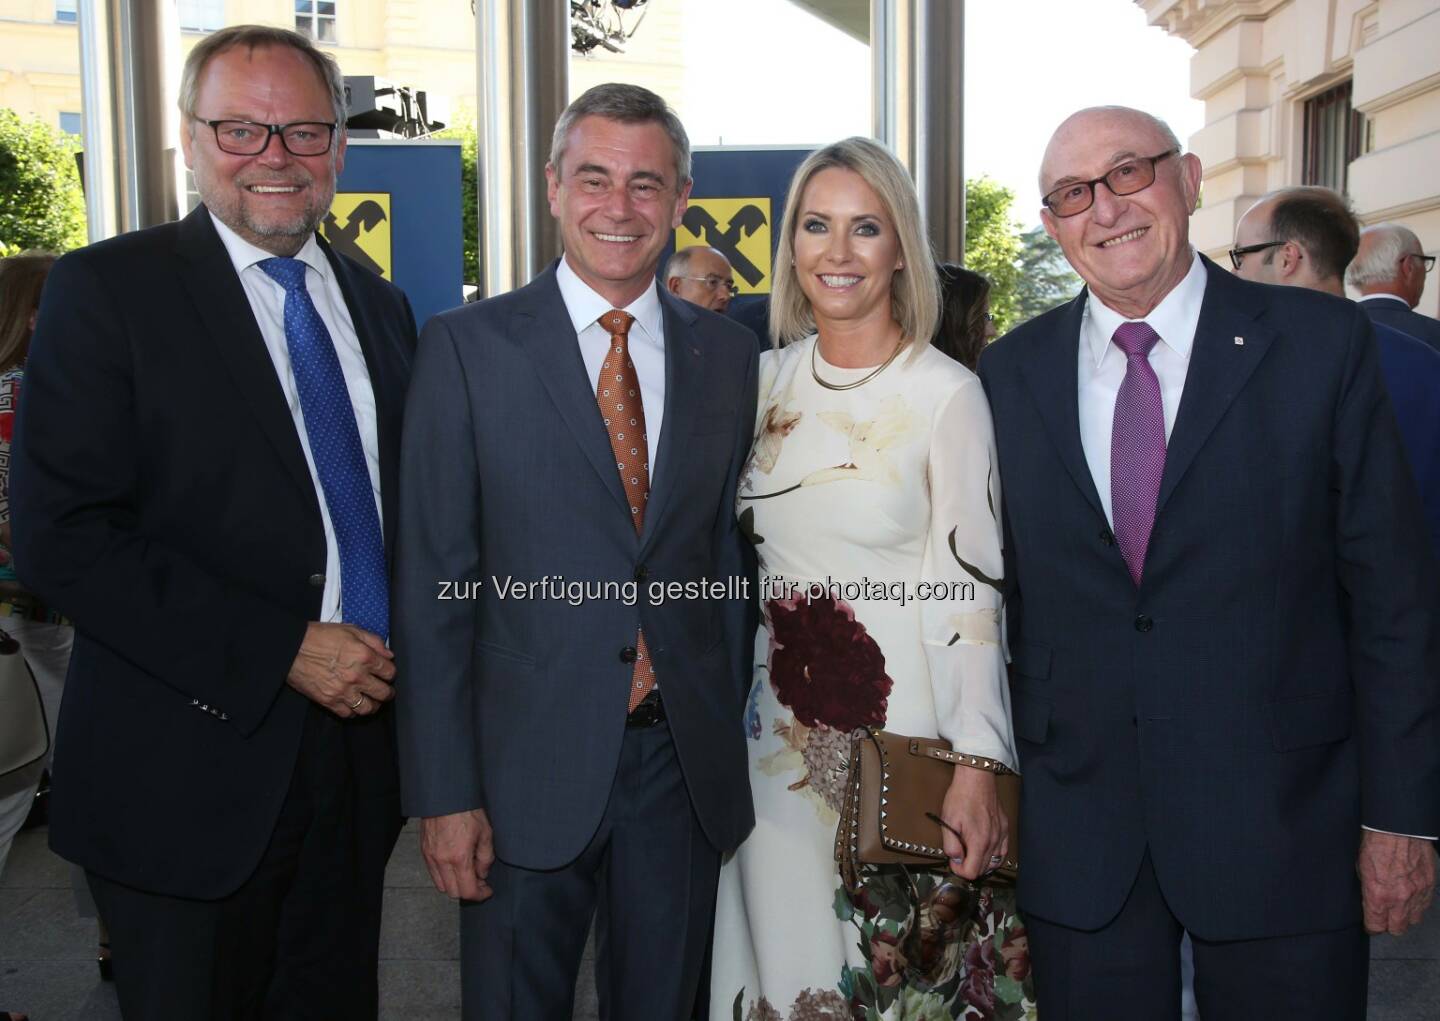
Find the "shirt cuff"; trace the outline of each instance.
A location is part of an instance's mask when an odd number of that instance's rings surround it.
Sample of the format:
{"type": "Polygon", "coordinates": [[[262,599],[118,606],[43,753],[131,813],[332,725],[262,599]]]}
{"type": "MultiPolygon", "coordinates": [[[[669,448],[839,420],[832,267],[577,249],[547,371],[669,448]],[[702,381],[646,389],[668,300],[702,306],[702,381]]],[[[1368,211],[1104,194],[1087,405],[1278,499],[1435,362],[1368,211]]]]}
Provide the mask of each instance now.
{"type": "Polygon", "coordinates": [[[1438,839],[1434,836],[1395,833],[1362,825],[1362,829],[1367,831],[1391,835],[1408,837],[1413,839],[1417,839],[1433,841],[1438,839]]]}

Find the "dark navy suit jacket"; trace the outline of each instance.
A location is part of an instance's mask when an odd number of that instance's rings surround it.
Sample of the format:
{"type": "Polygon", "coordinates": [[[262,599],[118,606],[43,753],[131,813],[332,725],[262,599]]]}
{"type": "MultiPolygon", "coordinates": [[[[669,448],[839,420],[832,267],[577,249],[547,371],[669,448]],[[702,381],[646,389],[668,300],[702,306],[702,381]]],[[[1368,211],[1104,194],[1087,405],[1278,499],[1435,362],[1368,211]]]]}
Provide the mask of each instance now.
{"type": "Polygon", "coordinates": [[[1426,343],[1432,347],[1440,349],[1440,321],[1414,311],[1403,300],[1386,298],[1373,298],[1359,303],[1373,322],[1386,325],[1426,343]]]}
{"type": "Polygon", "coordinates": [[[1440,555],[1440,353],[1415,338],[1377,322],[1373,324],[1380,355],[1380,366],[1395,413],[1401,436],[1420,494],[1434,551],[1440,555]]]}
{"type": "Polygon", "coordinates": [[[1206,261],[1207,284],[1183,394],[1172,431],[1142,583],[1133,585],[1107,522],[1082,450],[1078,421],[1077,354],[1085,295],[1016,329],[985,352],[980,368],[994,411],[1004,502],[1014,722],[1023,775],[1021,908],[1073,928],[1098,929],[1119,912],[1148,848],[1166,901],[1184,926],[1205,939],[1243,939],[1341,928],[1361,917],[1355,861],[1362,825],[1405,834],[1440,834],[1440,652],[1433,561],[1418,498],[1385,389],[1370,322],[1354,303],[1315,292],[1247,283],[1206,261]]]}

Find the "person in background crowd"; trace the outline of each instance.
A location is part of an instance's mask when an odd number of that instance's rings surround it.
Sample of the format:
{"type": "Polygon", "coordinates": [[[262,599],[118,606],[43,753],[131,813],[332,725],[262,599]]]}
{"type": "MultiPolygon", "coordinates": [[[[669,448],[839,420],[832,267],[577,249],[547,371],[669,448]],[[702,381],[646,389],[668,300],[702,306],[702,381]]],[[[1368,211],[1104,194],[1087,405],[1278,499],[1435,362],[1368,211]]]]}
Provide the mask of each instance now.
{"type": "MultiPolygon", "coordinates": [[[[1305,287],[1345,298],[1342,274],[1355,256],[1361,229],[1343,197],[1330,189],[1300,186],[1270,193],[1252,205],[1237,224],[1233,261],[1237,275],[1256,282],[1305,287]]],[[[1379,352],[1381,370],[1425,510],[1434,549],[1440,553],[1440,351],[1377,320],[1373,325],[1379,352]]]]}
{"type": "Polygon", "coordinates": [[[683,215],[690,188],[690,147],[682,124],[660,96],[634,85],[603,84],[575,98],[556,124],[546,176],[551,210],[559,222],[564,256],[527,286],[435,317],[424,327],[405,424],[395,632],[407,684],[398,705],[404,806],[422,821],[422,851],[436,888],[460,901],[462,1013],[472,1020],[569,1021],[586,936],[595,917],[600,1011],[607,1018],[676,1021],[692,1016],[710,927],[720,855],[734,848],[754,824],[741,735],[742,661],[752,573],[734,512],[735,487],[754,425],[757,349],[749,331],[656,285],[659,257],[683,215]],[[722,582],[722,592],[694,590],[706,580],[722,582]]]}
{"type": "Polygon", "coordinates": [[[180,80],[181,146],[203,204],[181,221],[116,237],[62,257],[46,287],[25,378],[12,469],[16,567],[24,583],[76,621],[77,636],[54,760],[50,839],[56,853],[83,866],[114,945],[117,990],[125,1019],[376,1018],[378,1007],[377,956],[384,866],[401,827],[394,746],[386,534],[393,534],[402,402],[415,340],[413,317],[401,291],[320,244],[314,231],[330,205],[345,153],[343,78],[337,65],[304,36],[284,29],[239,25],[207,35],[190,53],[180,80]]]}
{"type": "Polygon", "coordinates": [[[1162,121],[1135,109],[1104,107],[1074,113],[1052,135],[1040,171],[1043,223],[1088,287],[1082,296],[1021,326],[986,349],[980,368],[994,410],[1004,501],[1012,705],[1023,773],[1020,894],[1045,1021],[1164,1021],[1179,1015],[1181,934],[1191,933],[1201,1018],[1303,1017],[1310,1021],[1351,1021],[1366,1014],[1368,931],[1400,933],[1420,920],[1435,887],[1432,837],[1440,833],[1440,650],[1435,558],[1382,377],[1370,322],[1354,303],[1304,289],[1261,286],[1235,277],[1196,254],[1187,237],[1203,170],[1162,121]]]}
{"type": "Polygon", "coordinates": [[[697,245],[678,250],[671,257],[666,266],[664,274],[665,284],[670,293],[684,300],[719,313],[725,313],[737,291],[731,265],[722,253],[711,247],[697,245]]]}
{"type": "Polygon", "coordinates": [[[936,348],[973,372],[976,368],[983,348],[997,336],[994,320],[989,308],[990,281],[982,275],[953,263],[940,263],[938,268],[941,302],[940,324],[933,342],[936,348]]]}
{"type": "Polygon", "coordinates": [[[1346,271],[1346,282],[1361,293],[1360,304],[1372,321],[1390,326],[1440,349],[1440,320],[1414,311],[1424,293],[1426,276],[1434,267],[1437,257],[1424,254],[1418,237],[1408,228],[1400,224],[1382,223],[1364,229],[1361,234],[1358,252],[1346,271]]]}
{"type": "Polygon", "coordinates": [[[808,156],[792,180],[781,225],[771,320],[787,346],[762,355],[761,412],[739,495],[740,516],[760,558],[765,625],[755,633],[745,728],[758,825],[721,872],[709,1016],[784,1017],[969,1018],[999,1009],[1014,1017],[1033,1007],[1024,927],[1013,911],[1013,890],[968,884],[1001,864],[1009,841],[996,792],[996,772],[1015,766],[1000,628],[1000,495],[987,402],[975,374],[931,348],[940,306],[937,277],[911,179],[893,155],[873,141],[851,137],[808,156]],[[861,726],[947,740],[978,765],[957,765],[943,802],[929,807],[945,821],[949,869],[866,868],[860,894],[845,890],[836,872],[835,839],[851,733],[861,726]],[[838,583],[883,580],[907,587],[910,599],[824,592],[829,579],[838,583]]]}

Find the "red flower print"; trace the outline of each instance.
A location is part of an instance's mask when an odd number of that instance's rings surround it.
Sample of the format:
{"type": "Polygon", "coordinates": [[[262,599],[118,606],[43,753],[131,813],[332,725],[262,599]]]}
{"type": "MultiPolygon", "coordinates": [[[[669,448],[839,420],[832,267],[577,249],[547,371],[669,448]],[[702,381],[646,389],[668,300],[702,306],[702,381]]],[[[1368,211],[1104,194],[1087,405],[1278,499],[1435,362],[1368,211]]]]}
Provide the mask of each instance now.
{"type": "Polygon", "coordinates": [[[822,724],[846,734],[860,727],[882,727],[885,722],[888,697],[894,682],[885,672],[885,656],[848,604],[826,595],[813,599],[802,593],[792,598],[767,602],[770,631],[769,675],[778,700],[803,724],[812,728],[822,724]]]}

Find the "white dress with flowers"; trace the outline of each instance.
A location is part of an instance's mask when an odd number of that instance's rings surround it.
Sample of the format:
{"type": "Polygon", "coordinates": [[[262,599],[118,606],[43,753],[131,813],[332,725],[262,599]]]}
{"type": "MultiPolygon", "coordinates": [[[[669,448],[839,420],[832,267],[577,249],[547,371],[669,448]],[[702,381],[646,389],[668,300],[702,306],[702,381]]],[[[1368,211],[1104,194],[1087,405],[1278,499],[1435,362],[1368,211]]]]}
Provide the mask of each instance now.
{"type": "MultiPolygon", "coordinates": [[[[738,511],[759,557],[764,625],[758,634],[746,720],[757,828],[721,870],[711,987],[711,1021],[1016,1019],[1035,1016],[1024,930],[1009,891],[984,887],[978,896],[947,880],[946,873],[911,870],[914,890],[899,868],[871,873],[863,897],[853,903],[840,886],[833,851],[850,732],[863,725],[918,736],[942,736],[960,750],[1016,764],[1001,641],[999,486],[989,407],[979,381],[970,371],[928,347],[913,357],[907,351],[881,373],[853,390],[821,387],[812,373],[814,336],[762,357],[756,442],[739,488],[738,511]]],[[[833,385],[864,378],[872,370],[835,368],[816,357],[813,370],[833,385]]]]}

